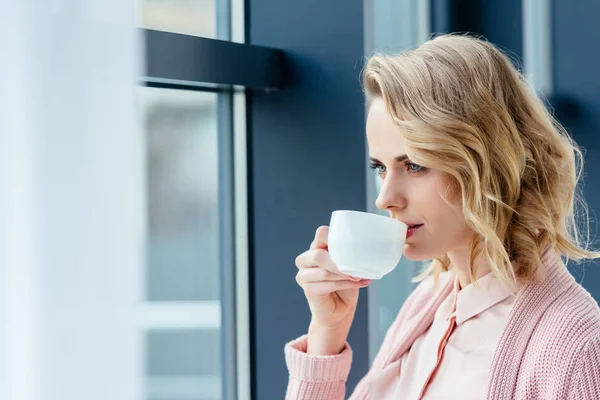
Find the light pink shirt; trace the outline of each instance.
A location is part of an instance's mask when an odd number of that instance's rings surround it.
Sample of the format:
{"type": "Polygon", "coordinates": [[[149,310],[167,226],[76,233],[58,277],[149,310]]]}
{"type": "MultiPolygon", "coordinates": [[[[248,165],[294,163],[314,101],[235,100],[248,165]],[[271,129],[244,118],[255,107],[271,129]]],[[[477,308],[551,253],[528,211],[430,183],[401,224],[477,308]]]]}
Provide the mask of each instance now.
{"type": "Polygon", "coordinates": [[[492,272],[477,280],[479,287],[470,284],[461,290],[459,282],[455,275],[453,289],[437,310],[432,324],[426,332],[416,340],[409,351],[402,357],[386,367],[374,385],[386,389],[373,394],[376,399],[419,400],[458,398],[463,399],[481,399],[485,397],[489,373],[494,354],[515,299],[500,283],[492,272]],[[392,380],[386,385],[381,385],[381,380],[392,380]]]}

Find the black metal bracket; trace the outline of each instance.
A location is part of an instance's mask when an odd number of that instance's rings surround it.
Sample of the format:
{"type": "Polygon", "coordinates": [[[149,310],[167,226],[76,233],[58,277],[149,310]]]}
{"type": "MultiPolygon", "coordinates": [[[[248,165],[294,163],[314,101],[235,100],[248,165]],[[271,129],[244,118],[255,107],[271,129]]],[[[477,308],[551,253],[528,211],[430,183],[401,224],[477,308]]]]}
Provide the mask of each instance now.
{"type": "Polygon", "coordinates": [[[283,88],[285,84],[285,56],[282,50],[259,46],[250,45],[167,32],[142,29],[146,43],[146,73],[141,82],[151,86],[190,88],[221,90],[237,85],[256,90],[275,90],[283,88]]]}

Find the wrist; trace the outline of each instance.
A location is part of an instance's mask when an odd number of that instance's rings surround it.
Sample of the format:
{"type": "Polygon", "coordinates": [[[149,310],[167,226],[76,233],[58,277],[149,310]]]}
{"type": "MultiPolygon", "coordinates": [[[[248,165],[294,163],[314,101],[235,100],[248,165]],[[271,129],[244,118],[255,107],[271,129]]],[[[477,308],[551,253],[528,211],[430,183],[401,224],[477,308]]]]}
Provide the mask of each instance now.
{"type": "Polygon", "coordinates": [[[321,325],[315,324],[311,322],[308,332],[307,347],[307,354],[318,355],[337,355],[341,353],[345,346],[349,330],[344,327],[326,327],[321,325]]]}

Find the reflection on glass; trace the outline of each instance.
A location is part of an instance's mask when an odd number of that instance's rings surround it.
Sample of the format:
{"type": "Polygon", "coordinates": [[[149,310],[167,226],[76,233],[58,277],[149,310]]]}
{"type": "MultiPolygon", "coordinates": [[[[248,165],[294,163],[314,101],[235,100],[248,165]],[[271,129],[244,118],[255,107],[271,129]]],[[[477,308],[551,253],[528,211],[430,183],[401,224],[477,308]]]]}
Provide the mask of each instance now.
{"type": "Polygon", "coordinates": [[[210,38],[216,38],[216,0],[140,0],[139,13],[140,26],[149,29],[172,32],[210,38]]]}
{"type": "Polygon", "coordinates": [[[140,88],[145,111],[147,190],[147,248],[146,301],[142,310],[142,323],[147,339],[147,394],[149,400],[217,400],[221,398],[221,385],[220,338],[221,334],[219,281],[218,198],[217,94],[166,89],[140,88]]]}

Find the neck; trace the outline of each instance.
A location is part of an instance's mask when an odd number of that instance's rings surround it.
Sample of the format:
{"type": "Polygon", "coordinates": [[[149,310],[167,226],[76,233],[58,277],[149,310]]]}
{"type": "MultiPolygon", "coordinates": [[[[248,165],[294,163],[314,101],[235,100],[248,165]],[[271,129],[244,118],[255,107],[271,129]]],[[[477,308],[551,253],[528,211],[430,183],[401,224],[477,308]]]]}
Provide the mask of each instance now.
{"type": "MultiPolygon", "coordinates": [[[[472,283],[469,274],[469,252],[467,248],[453,251],[447,253],[454,270],[456,271],[459,281],[461,289],[472,283]]],[[[478,266],[473,279],[477,280],[491,272],[491,269],[488,261],[483,259],[481,256],[477,256],[474,261],[474,265],[478,266]]]]}

